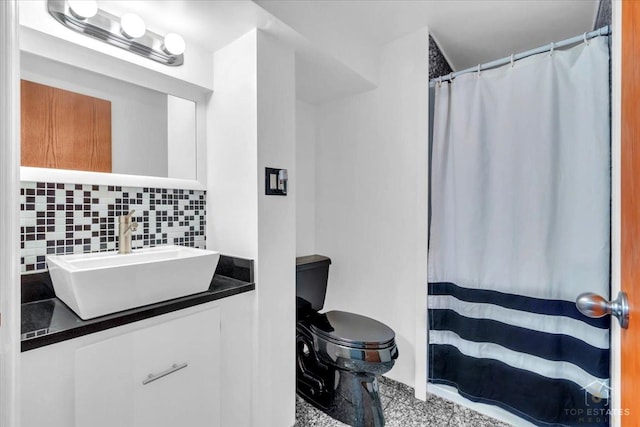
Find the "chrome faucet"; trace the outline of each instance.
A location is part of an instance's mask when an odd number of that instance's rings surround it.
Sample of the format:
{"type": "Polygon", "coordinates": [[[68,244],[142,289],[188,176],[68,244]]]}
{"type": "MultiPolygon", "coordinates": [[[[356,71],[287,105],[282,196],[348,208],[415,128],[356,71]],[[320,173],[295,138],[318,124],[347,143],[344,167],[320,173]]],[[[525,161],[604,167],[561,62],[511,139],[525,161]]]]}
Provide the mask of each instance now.
{"type": "Polygon", "coordinates": [[[131,253],[132,249],[132,232],[137,230],[138,224],[134,221],[132,221],[132,216],[135,210],[131,210],[128,214],[118,217],[118,241],[119,247],[118,252],[121,254],[127,254],[131,253]]]}

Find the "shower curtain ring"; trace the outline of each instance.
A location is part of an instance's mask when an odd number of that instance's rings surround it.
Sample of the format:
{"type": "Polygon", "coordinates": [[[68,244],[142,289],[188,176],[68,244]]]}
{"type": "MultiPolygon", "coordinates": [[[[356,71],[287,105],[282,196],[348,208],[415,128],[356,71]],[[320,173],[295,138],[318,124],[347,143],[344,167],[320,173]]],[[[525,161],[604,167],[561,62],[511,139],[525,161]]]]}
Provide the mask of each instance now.
{"type": "Polygon", "coordinates": [[[550,52],[549,56],[552,56],[554,51],[555,45],[552,41],[550,44],[550,52]]]}
{"type": "Polygon", "coordinates": [[[588,47],[590,44],[590,43],[587,38],[587,32],[585,32],[583,36],[584,42],[588,47]]]}
{"type": "Polygon", "coordinates": [[[515,67],[514,66],[514,54],[512,53],[510,58],[511,68],[515,67]]]}
{"type": "Polygon", "coordinates": [[[448,76],[448,78],[451,84],[453,83],[453,74],[455,73],[451,72],[448,76]]]}
{"type": "Polygon", "coordinates": [[[481,64],[478,64],[477,69],[477,77],[480,77],[481,71],[481,64]]]}

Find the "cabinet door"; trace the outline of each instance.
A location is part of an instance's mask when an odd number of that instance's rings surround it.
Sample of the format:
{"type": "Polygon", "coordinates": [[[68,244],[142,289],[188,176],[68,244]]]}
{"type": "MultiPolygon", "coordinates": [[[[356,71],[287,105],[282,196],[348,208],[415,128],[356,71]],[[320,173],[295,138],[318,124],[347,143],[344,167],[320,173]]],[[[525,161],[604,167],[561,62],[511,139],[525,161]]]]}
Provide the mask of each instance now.
{"type": "Polygon", "coordinates": [[[74,370],[73,357],[75,348],[70,340],[21,353],[20,370],[20,391],[21,395],[20,404],[21,416],[20,427],[65,427],[74,426],[74,395],[72,391],[74,387],[74,370]]]}
{"type": "Polygon", "coordinates": [[[166,427],[179,425],[214,427],[219,425],[219,407],[220,323],[219,310],[216,308],[129,333],[78,349],[76,353],[75,388],[76,426],[166,427]]]}

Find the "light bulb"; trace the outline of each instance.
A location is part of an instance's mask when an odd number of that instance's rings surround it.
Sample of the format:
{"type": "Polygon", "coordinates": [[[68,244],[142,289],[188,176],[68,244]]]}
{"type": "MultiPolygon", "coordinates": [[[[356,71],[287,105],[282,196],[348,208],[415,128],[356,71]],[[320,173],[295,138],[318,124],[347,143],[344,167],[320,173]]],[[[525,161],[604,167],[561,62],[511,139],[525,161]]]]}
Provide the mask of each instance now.
{"type": "Polygon", "coordinates": [[[170,33],[165,36],[163,44],[163,50],[171,55],[178,55],[183,54],[186,46],[184,39],[179,35],[175,33],[170,33]]]}
{"type": "Polygon", "coordinates": [[[143,20],[137,15],[132,13],[128,13],[123,15],[121,19],[121,32],[128,38],[133,39],[141,37],[146,33],[146,27],[143,20]]]}
{"type": "Polygon", "coordinates": [[[93,0],[68,0],[68,4],[71,12],[76,18],[84,20],[95,16],[98,10],[97,2],[93,0]]]}

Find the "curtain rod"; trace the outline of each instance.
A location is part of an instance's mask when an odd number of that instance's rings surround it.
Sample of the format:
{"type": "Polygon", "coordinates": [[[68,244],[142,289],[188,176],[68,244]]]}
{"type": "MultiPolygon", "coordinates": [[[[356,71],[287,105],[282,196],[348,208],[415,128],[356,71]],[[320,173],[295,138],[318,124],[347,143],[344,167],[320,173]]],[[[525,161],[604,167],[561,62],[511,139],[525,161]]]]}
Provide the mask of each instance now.
{"type": "Polygon", "coordinates": [[[461,75],[498,67],[536,54],[550,51],[552,49],[560,48],[582,42],[600,36],[610,34],[610,26],[605,26],[600,29],[584,33],[583,35],[577,36],[558,42],[546,45],[520,53],[482,64],[440,77],[434,78],[430,80],[430,86],[434,86],[436,82],[451,80],[461,75]]]}

